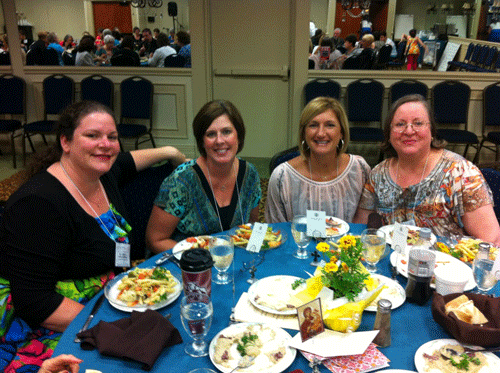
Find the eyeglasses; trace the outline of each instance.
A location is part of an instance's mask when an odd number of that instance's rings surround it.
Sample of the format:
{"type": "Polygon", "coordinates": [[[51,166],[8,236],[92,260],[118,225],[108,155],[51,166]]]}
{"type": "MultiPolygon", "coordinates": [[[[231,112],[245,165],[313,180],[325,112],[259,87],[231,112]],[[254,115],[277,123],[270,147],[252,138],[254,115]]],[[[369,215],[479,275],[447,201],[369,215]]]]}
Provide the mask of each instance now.
{"type": "Polygon", "coordinates": [[[392,125],[392,128],[395,132],[402,133],[405,131],[408,126],[412,126],[411,127],[413,131],[418,132],[424,129],[424,128],[430,123],[426,122],[417,121],[412,123],[410,121],[409,123],[399,122],[392,125]]]}

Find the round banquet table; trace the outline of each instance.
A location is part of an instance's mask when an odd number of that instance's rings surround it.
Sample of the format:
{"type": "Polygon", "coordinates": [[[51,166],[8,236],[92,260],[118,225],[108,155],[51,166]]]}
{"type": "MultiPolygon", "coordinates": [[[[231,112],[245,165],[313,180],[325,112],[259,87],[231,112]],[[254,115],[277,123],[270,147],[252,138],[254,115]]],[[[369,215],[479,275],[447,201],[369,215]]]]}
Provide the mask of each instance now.
{"type": "MultiPolygon", "coordinates": [[[[434,321],[431,312],[431,299],[425,305],[419,306],[407,302],[397,309],[392,310],[391,325],[392,342],[391,346],[379,349],[390,361],[390,369],[400,369],[416,371],[414,363],[414,355],[419,346],[431,340],[451,337],[434,321]]],[[[137,372],[143,367],[139,363],[106,356],[101,356],[97,350],[89,351],[82,350],[79,344],[73,341],[75,336],[86,320],[95,302],[99,296],[95,296],[72,322],[62,336],[53,356],[64,354],[72,354],[84,360],[79,370],[94,369],[107,373],[137,372]]],[[[306,260],[295,259],[292,254],[296,247],[290,231],[290,223],[271,224],[274,230],[278,229],[286,232],[289,239],[280,247],[266,252],[264,262],[257,267],[256,278],[262,278],[274,275],[290,275],[305,278],[309,278],[305,271],[313,272],[315,268],[310,265],[312,256],[306,260]]],[[[184,351],[184,343],[163,350],[153,367],[151,372],[188,372],[196,368],[207,367],[217,370],[208,356],[200,358],[189,357],[184,351]]],[[[212,325],[205,340],[209,341],[220,331],[227,327],[233,303],[233,284],[219,285],[212,282],[212,298],[214,313],[212,325]]],[[[250,276],[248,271],[241,271],[243,263],[249,260],[250,254],[241,248],[235,248],[234,263],[235,295],[234,302],[237,302],[242,293],[247,292],[250,285],[246,281],[250,276]]],[[[129,316],[130,313],[117,310],[105,299],[89,327],[95,326],[100,320],[110,322],[129,316]]],[[[180,297],[176,301],[157,311],[164,315],[171,313],[170,321],[180,332],[185,344],[192,341],[182,326],[179,313],[180,297]]],[[[295,369],[301,369],[306,373],[311,371],[308,361],[298,352],[295,360],[284,372],[290,372],[295,369]]],[[[359,331],[372,331],[376,313],[364,311],[359,331]]],[[[379,274],[390,277],[389,255],[377,264],[379,274]]],[[[181,279],[180,269],[173,263],[168,261],[161,264],[181,279]]],[[[350,234],[359,235],[366,226],[359,224],[350,224],[350,234]]],[[[160,254],[146,260],[140,267],[153,267],[160,254]]],[[[406,279],[399,274],[398,280],[401,286],[406,287],[406,279]]],[[[498,285],[491,291],[496,297],[500,294],[498,285]]],[[[322,372],[330,372],[325,366],[320,365],[318,369],[322,372]]],[[[311,253],[314,248],[314,242],[307,247],[311,253]]],[[[287,330],[293,336],[299,331],[295,330],[287,330]]],[[[216,270],[212,269],[215,277],[216,270]]]]}

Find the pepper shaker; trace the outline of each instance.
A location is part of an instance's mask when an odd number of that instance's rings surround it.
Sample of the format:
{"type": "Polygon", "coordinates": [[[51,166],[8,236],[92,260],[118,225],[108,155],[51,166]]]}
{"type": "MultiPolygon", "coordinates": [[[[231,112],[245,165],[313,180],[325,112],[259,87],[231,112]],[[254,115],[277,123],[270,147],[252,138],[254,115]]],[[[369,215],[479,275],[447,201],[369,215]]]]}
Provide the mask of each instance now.
{"type": "Polygon", "coordinates": [[[379,331],[373,342],[380,347],[386,347],[390,346],[391,342],[391,312],[392,304],[389,300],[385,299],[378,300],[377,312],[375,321],[373,329],[379,331]]]}

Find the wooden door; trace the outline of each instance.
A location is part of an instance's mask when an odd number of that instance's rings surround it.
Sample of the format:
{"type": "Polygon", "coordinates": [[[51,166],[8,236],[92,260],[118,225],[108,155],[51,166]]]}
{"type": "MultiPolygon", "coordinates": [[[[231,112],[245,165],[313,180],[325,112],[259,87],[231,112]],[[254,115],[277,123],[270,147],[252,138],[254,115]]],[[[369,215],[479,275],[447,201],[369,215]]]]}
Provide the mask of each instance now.
{"type": "Polygon", "coordinates": [[[97,30],[101,28],[104,29],[108,28],[112,30],[117,26],[122,34],[132,33],[132,21],[130,3],[114,2],[92,2],[93,9],[94,23],[95,30],[93,35],[97,35],[97,30]]]}

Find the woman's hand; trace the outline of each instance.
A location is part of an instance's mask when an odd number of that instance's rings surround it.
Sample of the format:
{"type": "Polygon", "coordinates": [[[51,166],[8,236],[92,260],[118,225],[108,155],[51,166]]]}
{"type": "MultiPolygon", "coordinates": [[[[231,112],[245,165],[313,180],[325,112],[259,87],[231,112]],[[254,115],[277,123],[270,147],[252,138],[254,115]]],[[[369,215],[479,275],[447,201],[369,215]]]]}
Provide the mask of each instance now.
{"type": "Polygon", "coordinates": [[[44,361],[39,370],[38,373],[61,373],[65,372],[78,373],[79,369],[79,365],[83,361],[72,355],[59,355],[59,356],[44,361]]]}

